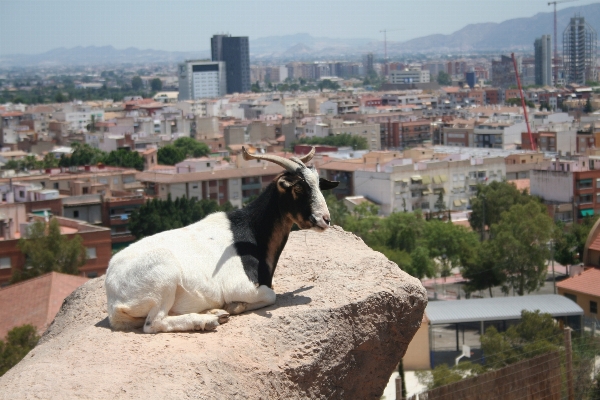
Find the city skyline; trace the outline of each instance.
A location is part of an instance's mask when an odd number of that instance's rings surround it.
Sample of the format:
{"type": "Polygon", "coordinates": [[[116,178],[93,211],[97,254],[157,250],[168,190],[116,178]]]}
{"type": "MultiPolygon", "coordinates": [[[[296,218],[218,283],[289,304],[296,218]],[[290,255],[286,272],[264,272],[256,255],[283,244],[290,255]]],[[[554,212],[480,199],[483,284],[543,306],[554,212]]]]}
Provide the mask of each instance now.
{"type": "MultiPolygon", "coordinates": [[[[354,38],[383,41],[383,29],[387,30],[387,41],[400,42],[433,34],[450,34],[470,24],[487,23],[499,23],[509,19],[530,17],[539,13],[552,12],[546,1],[532,2],[488,0],[484,2],[472,0],[453,1],[410,1],[394,2],[387,0],[364,2],[355,1],[349,2],[332,1],[324,3],[313,1],[263,1],[250,3],[238,1],[212,1],[196,2],[181,0],[169,2],[155,1],[118,3],[114,1],[76,1],[2,0],[0,4],[0,14],[8,16],[0,26],[0,56],[10,54],[35,54],[61,47],[94,46],[113,46],[120,49],[131,47],[173,51],[202,51],[210,49],[210,37],[215,34],[226,33],[236,36],[248,36],[252,39],[301,33],[308,33],[313,36],[346,39],[354,38]]],[[[557,6],[559,10],[575,6],[583,6],[598,2],[581,0],[557,6]]]]}

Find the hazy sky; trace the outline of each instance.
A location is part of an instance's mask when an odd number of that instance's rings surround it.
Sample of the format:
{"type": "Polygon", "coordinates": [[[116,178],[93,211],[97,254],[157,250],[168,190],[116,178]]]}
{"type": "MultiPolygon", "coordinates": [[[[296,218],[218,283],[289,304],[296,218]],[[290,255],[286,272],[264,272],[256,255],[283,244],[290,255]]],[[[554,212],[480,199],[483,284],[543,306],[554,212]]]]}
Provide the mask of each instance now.
{"type": "MultiPolygon", "coordinates": [[[[58,47],[95,46],[111,45],[120,49],[131,47],[176,51],[196,51],[210,48],[210,37],[215,33],[226,32],[236,36],[248,36],[254,38],[300,33],[336,38],[366,38],[383,40],[382,29],[388,29],[388,41],[401,41],[436,33],[449,34],[471,23],[498,22],[513,18],[529,17],[541,12],[553,11],[546,0],[305,0],[118,0],[0,0],[0,55],[19,53],[31,54],[44,52],[58,47]]],[[[559,5],[558,9],[595,3],[588,0],[581,0],[559,5]]]]}

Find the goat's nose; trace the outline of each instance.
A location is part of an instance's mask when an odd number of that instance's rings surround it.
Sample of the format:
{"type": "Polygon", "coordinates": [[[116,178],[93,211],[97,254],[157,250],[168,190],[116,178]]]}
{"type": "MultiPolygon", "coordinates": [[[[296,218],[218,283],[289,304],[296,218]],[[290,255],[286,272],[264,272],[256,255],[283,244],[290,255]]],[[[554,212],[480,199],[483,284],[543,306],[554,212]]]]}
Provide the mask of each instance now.
{"type": "Polygon", "coordinates": [[[327,225],[330,225],[330,217],[328,216],[324,216],[322,217],[324,221],[327,225]]]}

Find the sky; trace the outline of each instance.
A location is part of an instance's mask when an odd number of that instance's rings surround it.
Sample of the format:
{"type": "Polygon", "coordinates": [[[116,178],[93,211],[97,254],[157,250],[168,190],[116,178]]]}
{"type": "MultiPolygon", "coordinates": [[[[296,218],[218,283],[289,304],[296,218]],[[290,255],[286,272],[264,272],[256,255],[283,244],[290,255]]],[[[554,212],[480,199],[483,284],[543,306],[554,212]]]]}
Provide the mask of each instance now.
{"type": "MultiPolygon", "coordinates": [[[[216,33],[228,33],[234,36],[248,36],[252,39],[300,33],[308,33],[315,37],[383,39],[382,29],[388,29],[387,37],[388,41],[403,41],[431,34],[450,34],[472,23],[499,22],[514,18],[530,17],[541,12],[551,12],[553,8],[547,5],[547,0],[283,0],[24,0],[0,0],[0,56],[8,54],[37,54],[61,47],[92,46],[112,46],[118,49],[131,47],[172,51],[197,51],[210,49],[210,37],[216,33]]],[[[557,9],[596,3],[598,1],[579,0],[557,5],[557,9]]]]}

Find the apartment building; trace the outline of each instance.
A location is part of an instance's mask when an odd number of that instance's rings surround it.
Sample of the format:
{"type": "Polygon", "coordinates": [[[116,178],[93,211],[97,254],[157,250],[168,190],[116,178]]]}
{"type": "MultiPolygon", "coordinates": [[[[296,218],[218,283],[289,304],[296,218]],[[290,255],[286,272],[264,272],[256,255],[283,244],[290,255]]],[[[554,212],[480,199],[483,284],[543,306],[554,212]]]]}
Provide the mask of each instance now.
{"type": "Polygon", "coordinates": [[[281,167],[259,160],[253,160],[238,168],[234,168],[196,172],[182,173],[177,174],[156,172],[142,172],[137,174],[137,179],[142,182],[148,195],[155,196],[166,201],[169,194],[173,198],[185,196],[190,198],[203,199],[211,199],[223,204],[228,201],[235,207],[242,207],[243,202],[257,195],[282,171],[281,167]]]}
{"type": "Polygon", "coordinates": [[[224,62],[218,61],[189,60],[179,65],[179,93],[178,97],[179,101],[191,100],[195,100],[203,98],[211,98],[222,97],[227,93],[226,66],[224,62]]]}
{"type": "Polygon", "coordinates": [[[505,177],[506,169],[504,157],[471,158],[468,154],[453,154],[441,160],[426,160],[414,162],[410,159],[397,159],[379,167],[379,170],[357,170],[354,174],[354,195],[361,195],[380,205],[381,214],[388,215],[393,212],[405,210],[409,212],[419,209],[425,212],[435,211],[434,205],[441,193],[448,210],[466,210],[469,205],[470,198],[475,195],[478,184],[487,184],[493,181],[502,181],[505,177]]]}
{"type": "MultiPolygon", "coordinates": [[[[37,221],[44,221],[46,217],[32,214],[26,214],[24,204],[15,203],[11,204],[0,204],[0,228],[0,286],[6,285],[15,270],[25,268],[26,258],[16,245],[21,238],[26,238],[28,226],[37,221]]],[[[105,273],[111,256],[111,242],[109,228],[96,226],[68,218],[53,216],[59,222],[61,233],[69,238],[79,235],[83,240],[83,244],[87,252],[87,261],[85,265],[79,268],[81,276],[96,277],[105,273]]]]}
{"type": "Polygon", "coordinates": [[[547,169],[535,169],[531,171],[530,180],[531,195],[540,196],[548,207],[551,215],[557,220],[570,221],[594,215],[600,213],[600,169],[595,169],[594,160],[586,156],[578,156],[565,159],[561,158],[554,159],[547,169]]]}
{"type": "Polygon", "coordinates": [[[97,109],[87,105],[63,104],[63,109],[53,113],[53,119],[54,119],[60,122],[66,122],[68,125],[68,129],[72,131],[86,131],[89,124],[91,124],[93,118],[95,122],[100,122],[104,120],[104,109],[97,109]]]}
{"type": "Polygon", "coordinates": [[[394,84],[429,83],[430,81],[430,70],[420,70],[414,69],[412,70],[402,70],[390,71],[389,78],[389,83],[394,84]]]}

